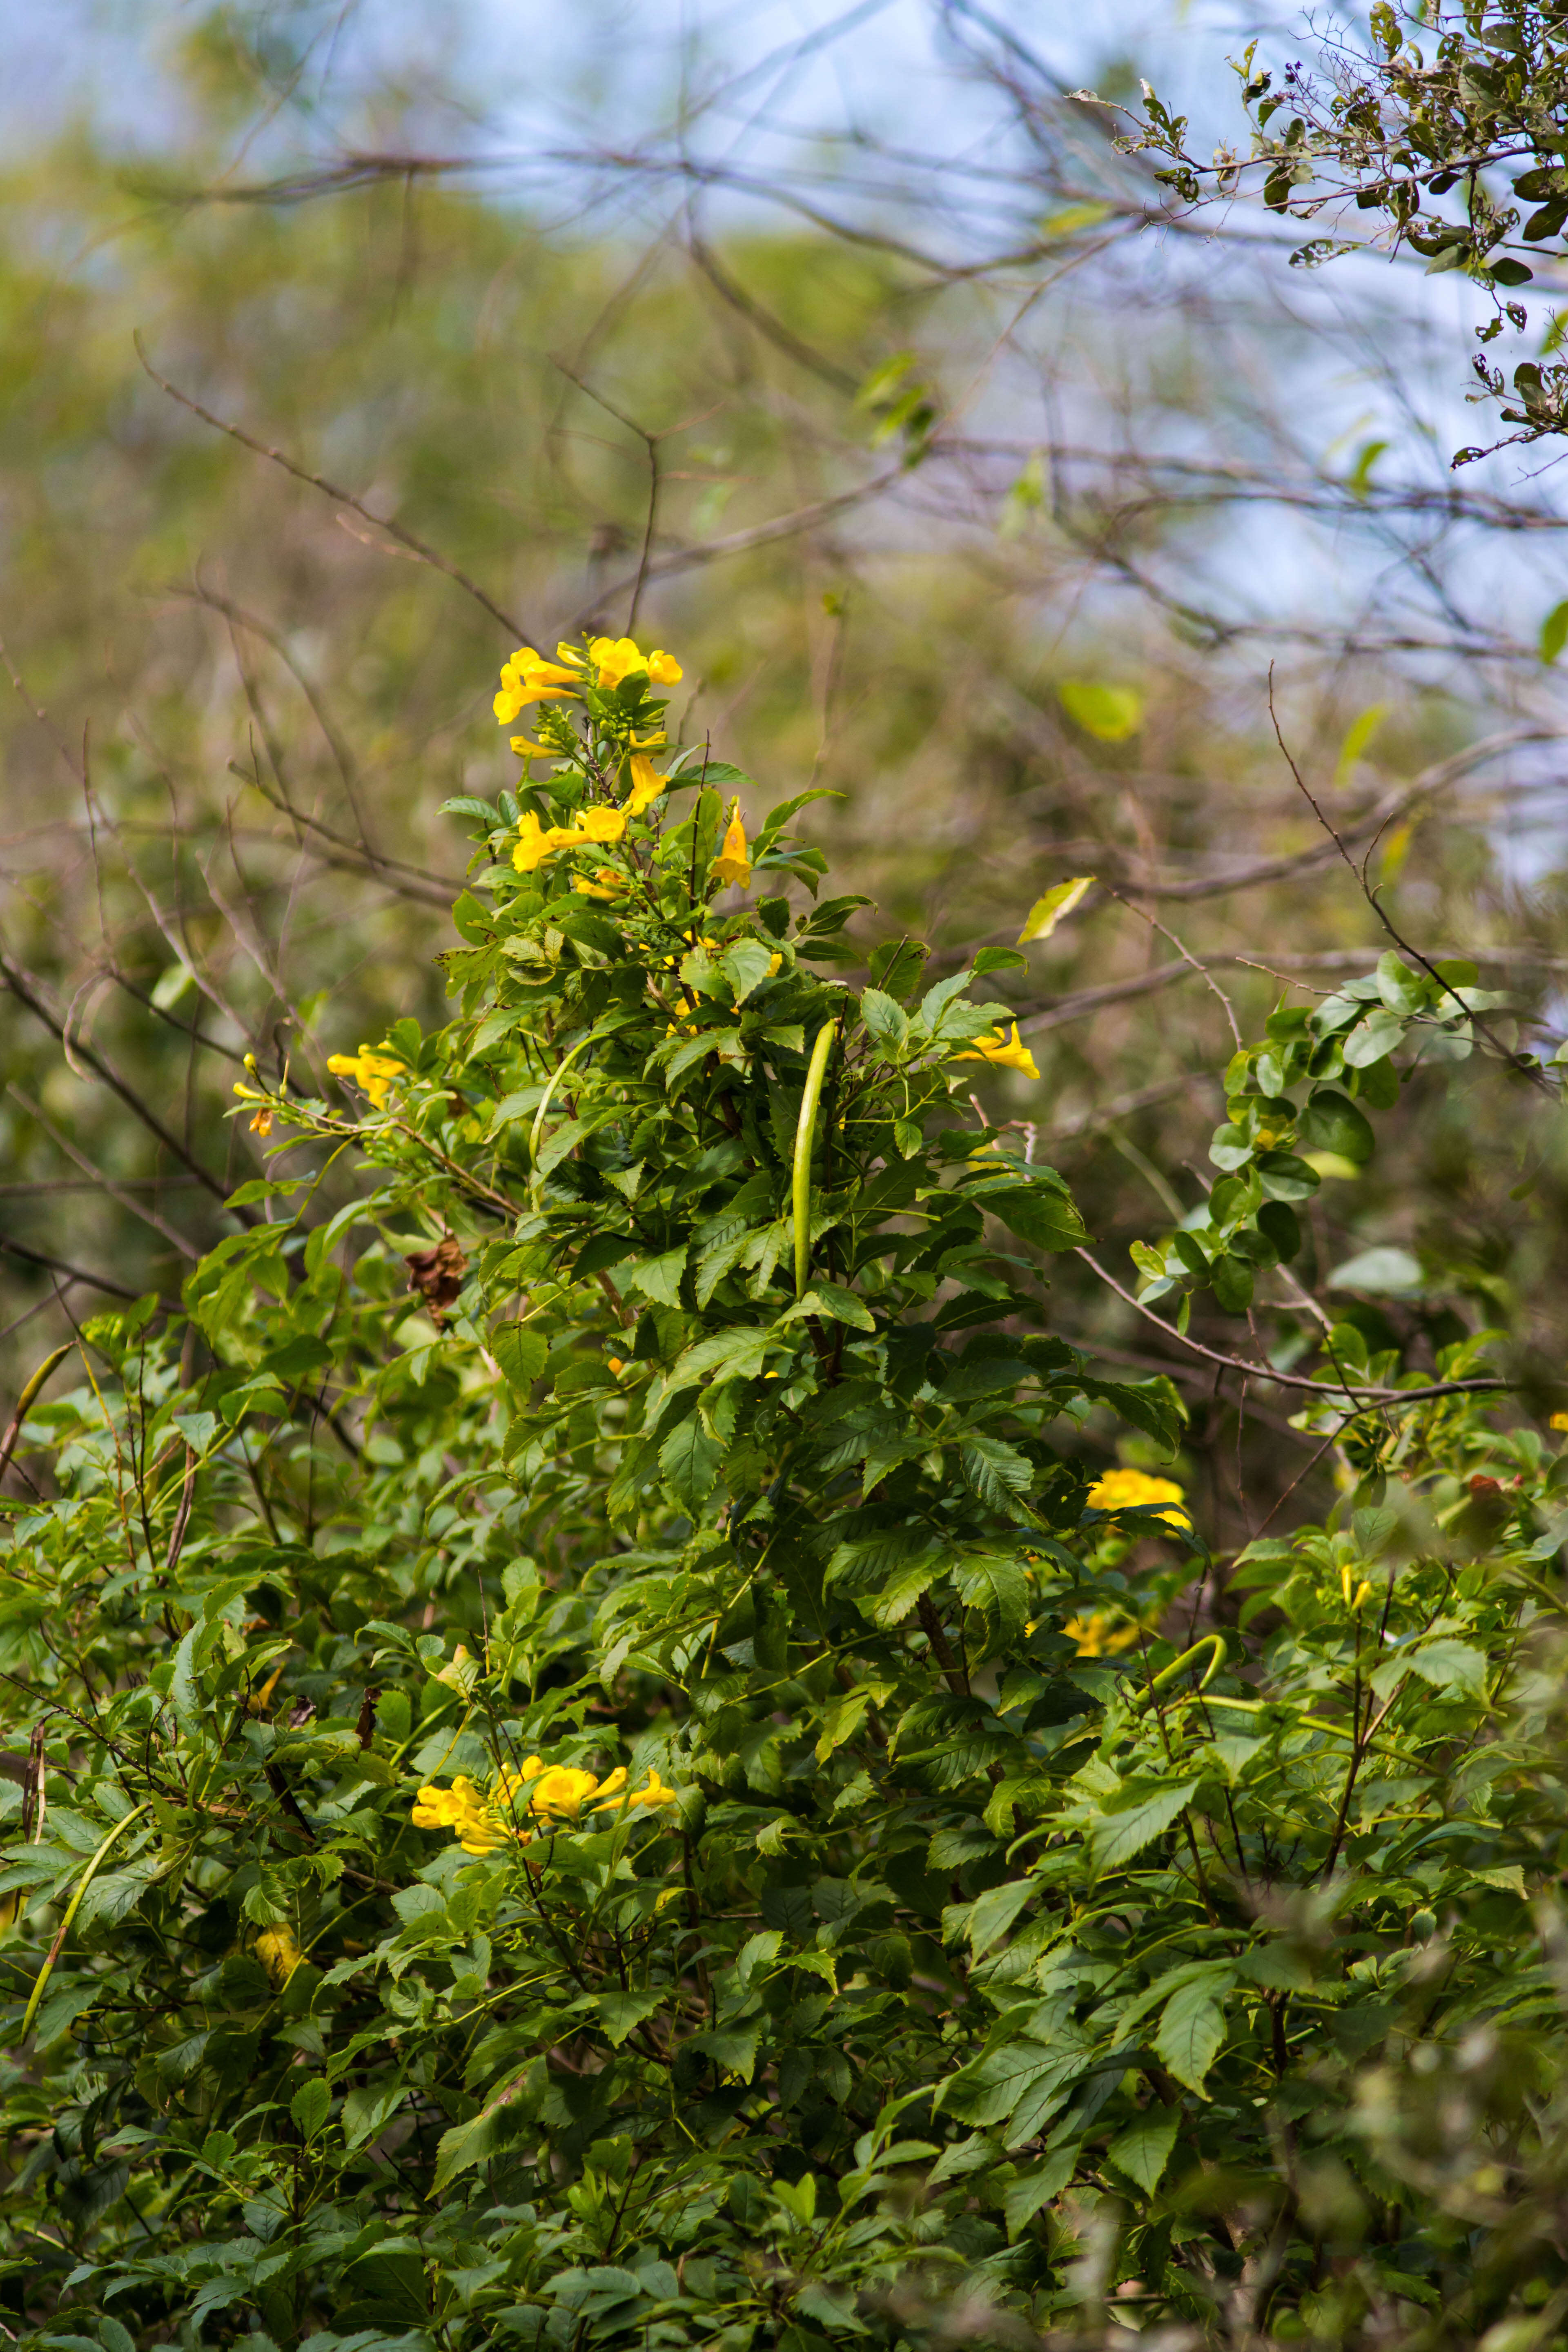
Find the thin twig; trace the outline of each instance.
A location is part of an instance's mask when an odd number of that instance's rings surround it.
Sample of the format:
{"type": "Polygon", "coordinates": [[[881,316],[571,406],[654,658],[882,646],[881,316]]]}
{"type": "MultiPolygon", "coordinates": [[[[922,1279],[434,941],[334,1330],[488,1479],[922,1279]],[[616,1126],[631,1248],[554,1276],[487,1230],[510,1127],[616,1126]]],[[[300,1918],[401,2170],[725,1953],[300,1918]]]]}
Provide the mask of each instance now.
{"type": "MultiPolygon", "coordinates": [[[[1406,1404],[1438,1396],[1474,1391],[1511,1391],[1518,1384],[1492,1376],[1427,1384],[1415,1389],[1396,1389],[1366,1383],[1326,1383],[1214,1349],[1179,1331],[1128,1291],[1082,1245],[1075,1245],[1075,1254],[1089,1265],[1100,1280],[1176,1344],[1220,1366],[1242,1372],[1247,1377],[1323,1396],[1358,1395],[1378,1403],[1386,1401],[1406,1404]]],[[[1373,1407],[1359,1406],[1350,1419],[1373,1407]]]]}
{"type": "Polygon", "coordinates": [[[279,450],[262,443],[240,427],[220,418],[161,375],[147,358],[138,333],[133,339],[138,357],[145,372],[167,394],[203,421],[360,516],[459,585],[514,639],[530,642],[530,634],[518,621],[500,607],[476,582],[402,525],[376,515],[349,492],[300,465],[279,450]]]}

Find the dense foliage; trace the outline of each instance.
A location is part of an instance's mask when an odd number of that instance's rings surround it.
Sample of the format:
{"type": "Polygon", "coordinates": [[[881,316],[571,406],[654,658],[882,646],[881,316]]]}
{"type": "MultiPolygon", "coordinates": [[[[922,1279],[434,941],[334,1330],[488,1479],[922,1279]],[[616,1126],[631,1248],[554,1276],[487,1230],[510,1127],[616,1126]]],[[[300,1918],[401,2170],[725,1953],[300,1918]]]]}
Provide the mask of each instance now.
{"type": "Polygon", "coordinates": [[[449,803],[477,836],[445,968],[455,1015],[338,1055],[339,1101],[250,1066],[237,1114],[272,1157],[183,1290],[93,1320],[23,1400],[5,1510],[0,1652],[8,1742],[29,1758],[6,1818],[5,2325],[15,2337],[94,2352],[199,2343],[397,2347],[1012,2343],[1172,2324],[1204,2340],[1535,2344],[1568,2307],[1559,2237],[1563,1777],[1555,1642],[1563,1484],[1555,1441],[1519,1411],[1506,1348],[1458,1318],[1327,1309],[1289,1271],[1323,1167],[1356,1165],[1417,1062],[1467,1086],[1490,1008],[1469,971],[1384,962],[1308,1014],[1284,1005],[1229,1066],[1206,1205],[1135,1252],[1151,1314],[1212,1288],[1247,1381],[1340,1465],[1336,1511],[1213,1559],[1179,1481],[1183,1409],[1169,1381],[1106,1379],[1052,1328],[1047,1263],[1089,1243],[1068,1189],[973,1091],[1031,1058],[987,981],[1023,961],[1001,947],[928,986],[926,946],[894,937],[851,987],[850,898],[819,896],[825,860],[795,829],[805,793],[757,819],[750,777],[663,732],[673,658],[608,638],[510,661],[495,707],[526,763],[515,792],[449,803]],[[354,1197],[323,1209],[328,1171],[349,1168],[354,1197]]]}
{"type": "MultiPolygon", "coordinates": [[[[1316,72],[1298,59],[1270,68],[1260,63],[1255,40],[1237,63],[1251,133],[1247,152],[1224,145],[1206,162],[1188,152],[1187,123],[1146,89],[1147,114],[1129,152],[1150,150],[1169,160],[1156,176],[1185,205],[1255,185],[1274,213],[1326,228],[1290,255],[1307,268],[1366,247],[1420,256],[1428,274],[1459,270],[1494,296],[1494,317],[1477,331],[1484,344],[1530,323],[1521,290],[1543,267],[1550,296],[1568,226],[1568,170],[1563,162],[1568,101],[1568,23],[1554,0],[1376,0],[1363,43],[1336,24],[1321,42],[1316,72]]],[[[1472,362],[1483,390],[1514,430],[1500,446],[1568,432],[1568,365],[1551,356],[1562,343],[1557,319],[1549,314],[1543,342],[1505,373],[1479,352],[1472,362]]],[[[1453,460],[1461,466],[1491,453],[1468,446],[1453,460]]]]}

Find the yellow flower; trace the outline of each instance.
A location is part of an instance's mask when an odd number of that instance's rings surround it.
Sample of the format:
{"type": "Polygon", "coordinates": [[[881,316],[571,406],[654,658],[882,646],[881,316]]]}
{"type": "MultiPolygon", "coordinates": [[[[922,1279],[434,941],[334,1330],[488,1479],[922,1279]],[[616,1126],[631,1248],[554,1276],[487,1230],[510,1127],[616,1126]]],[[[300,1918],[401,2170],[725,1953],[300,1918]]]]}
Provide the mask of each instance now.
{"type": "Polygon", "coordinates": [[[594,1796],[600,1786],[596,1776],[586,1769],[557,1766],[545,1769],[532,1780],[527,1801],[529,1811],[542,1818],[575,1821],[580,1815],[584,1801],[594,1796]]]}
{"type": "Polygon", "coordinates": [[[286,1926],[263,1931],[256,1939],[255,1952],[274,1984],[282,1987],[299,1966],[303,1956],[294,1937],[286,1926]]]}
{"type": "Polygon", "coordinates": [[[510,738],[510,749],[518,755],[550,756],[550,748],[521,735],[510,738]]]}
{"type": "Polygon", "coordinates": [[[623,895],[626,887],[624,878],[612,867],[599,867],[593,881],[579,877],[574,883],[574,890],[579,895],[602,900],[612,900],[623,895]]]}
{"type": "Polygon", "coordinates": [[[602,1782],[594,1772],[579,1767],[547,1766],[539,1756],[531,1756],[519,1767],[506,1767],[498,1774],[488,1798],[462,1775],[447,1790],[431,1785],[421,1789],[410,1816],[416,1827],[451,1829],[467,1853],[481,1856],[510,1842],[526,1844],[535,1833],[579,1823],[584,1811],[658,1807],[674,1801],[676,1791],[661,1783],[655,1769],[641,1791],[627,1791],[626,1768],[616,1768],[602,1782]]]}
{"type": "Polygon", "coordinates": [[[719,856],[712,863],[711,873],[722,882],[738,884],[742,889],[750,887],[752,873],[747,840],[737,799],[731,802],[727,827],[719,856]]]}
{"type": "Polygon", "coordinates": [[[248,1131],[265,1137],[270,1133],[274,1121],[274,1112],[264,1097],[255,1089],[237,1081],[233,1089],[235,1095],[243,1100],[258,1104],[258,1108],[247,1123],[248,1131]]]}
{"type": "Polygon", "coordinates": [[[596,804],[583,811],[574,833],[565,839],[607,845],[618,843],[626,832],[626,815],[623,810],[596,804]]]}
{"type": "Polygon", "coordinates": [[[597,682],[602,689],[616,687],[626,677],[637,672],[646,672],[651,683],[663,685],[679,683],[683,674],[680,665],[661,649],[645,655],[630,636],[615,640],[606,636],[593,639],[588,647],[590,660],[597,667],[597,682]]]}
{"type": "Polygon", "coordinates": [[[1568,1412],[1555,1412],[1550,1416],[1549,1427],[1557,1432],[1568,1431],[1568,1412]]]}
{"type": "Polygon", "coordinates": [[[1095,1612],[1087,1618],[1076,1616],[1067,1622],[1063,1632],[1075,1643],[1079,1657],[1092,1658],[1117,1654],[1129,1648],[1137,1641],[1140,1629],[1137,1625],[1106,1612],[1095,1612]]]}
{"type": "Polygon", "coordinates": [[[392,1084],[405,1074],[405,1066],[401,1060],[362,1044],[356,1055],[336,1055],[329,1057],[328,1069],[334,1076],[351,1078],[367,1094],[374,1108],[380,1109],[384,1103],[392,1084]]]}
{"type": "Polygon", "coordinates": [[[627,818],[635,818],[643,814],[664,790],[668,780],[655,771],[650,761],[641,753],[633,756],[630,765],[633,790],[626,807],[627,818]]]}
{"type": "MultiPolygon", "coordinates": [[[[1119,1468],[1106,1473],[1090,1489],[1086,1500],[1090,1507],[1106,1511],[1165,1504],[1182,1505],[1184,1501],[1184,1490],[1173,1481],[1153,1477],[1134,1469],[1119,1468]]],[[[1192,1521],[1184,1510],[1163,1510],[1158,1516],[1170,1524],[1190,1528],[1192,1521]]]]}
{"type": "Polygon", "coordinates": [[[1017,1023],[1012,1024],[1010,1040],[1004,1027],[995,1028],[990,1036],[976,1039],[973,1048],[952,1057],[959,1060],[982,1059],[996,1066],[1016,1069],[1029,1078],[1037,1080],[1040,1075],[1030,1051],[1022,1042],[1017,1023]]]}
{"type": "Polygon", "coordinates": [[[500,689],[493,699],[497,722],[507,725],[529,704],[542,699],[566,698],[580,691],[581,682],[577,670],[548,662],[531,647],[520,648],[500,669],[500,689]]]}

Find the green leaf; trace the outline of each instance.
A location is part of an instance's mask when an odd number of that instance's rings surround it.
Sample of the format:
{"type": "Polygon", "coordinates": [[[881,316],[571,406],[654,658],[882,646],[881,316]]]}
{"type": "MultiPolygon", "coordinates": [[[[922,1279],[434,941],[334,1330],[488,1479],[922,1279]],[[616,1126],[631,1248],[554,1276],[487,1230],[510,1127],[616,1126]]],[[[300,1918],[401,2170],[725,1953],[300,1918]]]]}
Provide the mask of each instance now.
{"type": "Polygon", "coordinates": [[[1126,740],[1142,729],[1144,712],[1144,697],[1139,689],[1085,679],[1063,679],[1057,690],[1064,709],[1076,726],[1098,740],[1111,743],[1126,740]]]}
{"type": "Polygon", "coordinates": [[[723,2071],[737,2074],[743,2083],[751,2083],[755,2067],[762,2029],[758,2021],[721,2028],[692,2036],[687,2046],[704,2053],[723,2071]]]}
{"type": "Polygon", "coordinates": [[[968,1908],[963,1927],[973,1958],[978,1959],[1011,1929],[1037,1890],[1032,1879],[1006,1881],[984,1892],[968,1908]]]}
{"type": "Polygon", "coordinates": [[[1079,2150],[1075,2147],[1055,2150],[1038,2164],[1009,2181],[1003,2194],[1003,2212],[1009,2241],[1015,2241],[1043,2207],[1063,2192],[1072,2179],[1079,2150]]]}
{"type": "Polygon", "coordinates": [[[894,998],[873,986],[863,992],[860,1000],[861,1014],[868,1031],[881,1052],[888,1059],[897,1061],[908,1045],[910,1024],[907,1014],[894,998]]]}
{"type": "Polygon", "coordinates": [[[682,1504],[695,1513],[713,1490],[723,1452],[722,1445],[707,1434],[694,1413],[670,1432],[660,1447],[658,1458],[661,1472],[682,1504]]]}
{"type": "Polygon", "coordinates": [[[1089,1240],[1088,1231],[1068,1192],[1059,1179],[1044,1178],[1032,1182],[988,1181],[969,1195],[1020,1238],[1039,1248],[1056,1253],[1074,1247],[1089,1240]]]}
{"type": "Polygon", "coordinates": [[[921,1554],[896,1573],[889,1583],[871,1601],[861,1604],[874,1623],[886,1630],[901,1622],[923,1593],[943,1570],[945,1559],[933,1549],[921,1554]]]}
{"type": "Polygon", "coordinates": [[[1158,2056],[1176,2079],[1202,2096],[1206,2075],[1226,2037],[1226,2010],[1205,1980],[1186,1985],[1172,1996],[1164,2009],[1154,2045],[1158,2056]]]}
{"type": "Polygon", "coordinates": [[[1359,1167],[1372,1159],[1375,1147],[1373,1130],[1361,1109],[1342,1094],[1330,1087],[1315,1091],[1298,1121],[1298,1140],[1304,1149],[1331,1152],[1359,1167]]]}
{"type": "Polygon", "coordinates": [[[688,1245],[684,1244],[658,1257],[642,1260],[626,1268],[624,1286],[656,1303],[677,1307],[680,1305],[679,1284],[687,1264],[688,1245]]]}
{"type": "Polygon", "coordinates": [[[1361,1068],[1383,1059],[1399,1045],[1405,1034],[1405,1020],[1384,1008],[1380,1008],[1369,1013],[1342,1041],[1342,1053],[1347,1066],[1361,1068]]]}
{"type": "Polygon", "coordinates": [[[672,1390],[704,1383],[715,1386],[728,1380],[755,1378],[763,1370],[770,1345],[777,1344],[768,1328],[741,1327],[701,1339],[682,1352],[670,1377],[672,1390]]]}
{"type": "MultiPolygon", "coordinates": [[[[1006,1646],[1019,1635],[1028,1614],[1029,1591],[1022,1564],[1002,1554],[960,1559],[955,1569],[958,1590],[966,1605],[983,1610],[986,1620],[988,1646],[994,1652],[1006,1646]]],[[[997,1441],[975,1440],[973,1444],[997,1445],[997,1441]]]]}
{"type": "Polygon", "coordinates": [[[752,937],[742,937],[726,949],[721,959],[721,968],[731,982],[737,1006],[742,1003],[770,974],[774,957],[763,942],[752,937]]]}
{"type": "Polygon", "coordinates": [[[1478,1648],[1455,1639],[1441,1638],[1426,1643],[1408,1654],[1406,1662],[1411,1670],[1438,1689],[1458,1692],[1480,1703],[1486,1700],[1487,1658],[1478,1648]]]}
{"type": "Polygon", "coordinates": [[[289,2110],[291,2117],[306,2142],[313,2139],[322,2127],[331,2105],[331,2090],[324,2077],[317,2075],[309,2079],[292,2097],[289,2110]]]}
{"type": "Polygon", "coordinates": [[[1539,656],[1543,665],[1550,666],[1555,662],[1568,641],[1568,600],[1563,600],[1553,606],[1545,617],[1541,627],[1538,643],[1539,656]]]}
{"type": "Polygon", "coordinates": [[[1061,922],[1072,914],[1095,884],[1096,877],[1088,876],[1070,878],[1056,886],[1034,902],[1018,938],[1019,946],[1048,939],[1061,922]]]}
{"type": "Polygon", "coordinates": [[[1327,1287],[1404,1296],[1422,1289],[1425,1278],[1420,1262],[1409,1252],[1393,1245],[1381,1245],[1361,1252],[1328,1275],[1327,1287]]]}
{"type": "Polygon", "coordinates": [[[666,2005],[668,1994],[657,1989],[616,1990],[595,1996],[593,2006],[598,2021],[610,2042],[618,2049],[637,2025],[666,2005]]]}
{"type": "Polygon", "coordinates": [[[1167,2166],[1181,2122],[1180,2109],[1158,2107],[1149,2109],[1112,2141],[1107,2151],[1109,2161],[1148,2195],[1153,2195],[1167,2166]]]}
{"type": "Polygon", "coordinates": [[[990,1507],[1014,1517],[1011,1507],[1014,1498],[1028,1495],[1035,1474],[1028,1460],[1003,1441],[978,1432],[968,1432],[963,1438],[959,1454],[965,1481],[977,1496],[990,1507]]]}
{"type": "Polygon", "coordinates": [[[341,2119],[346,2146],[352,2150],[378,2137],[387,2126],[406,2096],[405,2085],[395,2083],[381,2089],[372,2085],[352,2089],[344,2098],[341,2119]]]}
{"type": "Polygon", "coordinates": [[[1126,1784],[1112,1808],[1106,1809],[1093,1825],[1089,1842],[1090,1868],[1095,1877],[1126,1865],[1151,1842],[1164,1832],[1184,1810],[1199,1785],[1196,1780],[1167,1784],[1136,1780],[1126,1784]]]}
{"type": "Polygon", "coordinates": [[[818,1281],[798,1303],[799,1307],[869,1333],[876,1330],[875,1318],[865,1301],[857,1294],[841,1286],[826,1281],[818,1281]]]}
{"type": "Polygon", "coordinates": [[[510,1388],[520,1391],[528,1389],[542,1374],[549,1353],[548,1342],[541,1331],[519,1321],[504,1324],[489,1335],[489,1347],[510,1388]]]}

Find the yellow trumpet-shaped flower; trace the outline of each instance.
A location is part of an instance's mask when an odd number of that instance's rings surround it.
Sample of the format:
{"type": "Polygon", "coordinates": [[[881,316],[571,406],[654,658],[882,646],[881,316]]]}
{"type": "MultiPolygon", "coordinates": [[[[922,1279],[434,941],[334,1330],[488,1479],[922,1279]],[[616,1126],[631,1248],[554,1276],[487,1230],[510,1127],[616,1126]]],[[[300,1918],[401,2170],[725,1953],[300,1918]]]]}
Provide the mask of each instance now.
{"type": "MultiPolygon", "coordinates": [[[[1089,1507],[1105,1510],[1184,1503],[1184,1490],[1173,1481],[1154,1477],[1134,1469],[1119,1468],[1106,1473],[1090,1489],[1086,1499],[1089,1507]]],[[[1173,1525],[1191,1528],[1191,1520],[1184,1509],[1161,1510],[1159,1517],[1173,1525]]]]}
{"type": "Polygon", "coordinates": [[[957,1055],[953,1058],[959,1060],[982,1059],[994,1066],[1016,1069],[1031,1079],[1038,1079],[1040,1075],[1030,1050],[1021,1040],[1018,1025],[1015,1021],[1009,1037],[1005,1027],[997,1027],[989,1036],[976,1039],[972,1048],[957,1055]]]}
{"type": "Polygon", "coordinates": [[[713,861],[710,872],[722,882],[738,884],[742,889],[750,887],[752,869],[746,835],[740,812],[739,801],[731,801],[727,826],[719,855],[713,861]]]}
{"type": "Polygon", "coordinates": [[[513,752],[521,756],[551,756],[551,748],[521,735],[517,735],[510,738],[510,747],[513,752]]]}
{"type": "Polygon", "coordinates": [[[608,845],[619,842],[625,833],[627,820],[626,811],[600,804],[589,807],[582,812],[574,832],[574,838],[580,842],[608,845]]]}
{"type": "Polygon", "coordinates": [[[661,1782],[656,1769],[641,1790],[628,1790],[626,1768],[617,1768],[602,1780],[586,1768],[548,1764],[532,1755],[519,1767],[506,1767],[498,1774],[488,1795],[463,1775],[455,1779],[450,1788],[423,1787],[410,1815],[416,1827],[451,1829],[467,1853],[482,1856],[509,1843],[526,1843],[533,1837],[581,1824],[585,1814],[634,1809],[657,1809],[675,1801],[676,1791],[661,1782]]]}
{"type": "Polygon", "coordinates": [[[605,901],[611,901],[625,895],[626,885],[625,879],[612,867],[604,866],[596,869],[595,879],[577,878],[573,885],[574,892],[584,897],[605,901]]]}
{"type": "Polygon", "coordinates": [[[666,788],[668,779],[656,772],[647,755],[637,753],[630,761],[630,770],[633,790],[626,806],[626,814],[629,819],[643,815],[666,788]]]}
{"type": "Polygon", "coordinates": [[[328,1069],[334,1076],[350,1078],[364,1091],[374,1107],[378,1109],[384,1106],[393,1083],[406,1074],[405,1064],[383,1051],[362,1045],[355,1055],[334,1055],[329,1057],[328,1069]]]}
{"type": "Polygon", "coordinates": [[[601,805],[587,809],[574,826],[542,828],[533,812],[525,810],[519,819],[519,835],[512,851],[513,867],[521,873],[532,873],[549,857],[563,851],[592,845],[608,846],[619,841],[626,831],[626,817],[623,811],[601,805]]]}
{"type": "Polygon", "coordinates": [[[588,656],[597,670],[597,682],[601,688],[614,688],[633,674],[645,671],[652,684],[673,685],[683,677],[682,668],[674,657],[658,649],[646,655],[630,636],[614,639],[603,635],[589,642],[588,656]]]}
{"type": "Polygon", "coordinates": [[[540,700],[567,698],[581,691],[580,672],[565,666],[548,662],[531,647],[521,647],[509,658],[500,670],[500,688],[493,701],[498,723],[510,724],[528,704],[540,700]]]}

